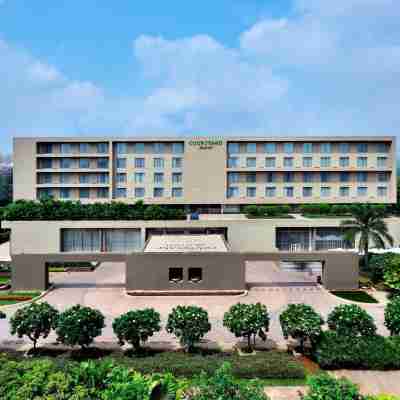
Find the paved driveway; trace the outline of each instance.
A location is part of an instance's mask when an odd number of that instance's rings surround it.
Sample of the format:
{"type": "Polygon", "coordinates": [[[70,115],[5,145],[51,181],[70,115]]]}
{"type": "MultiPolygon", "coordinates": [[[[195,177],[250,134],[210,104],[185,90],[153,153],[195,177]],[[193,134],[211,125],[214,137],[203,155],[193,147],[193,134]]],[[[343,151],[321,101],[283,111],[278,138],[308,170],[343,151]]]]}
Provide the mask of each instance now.
{"type": "MultiPolygon", "coordinates": [[[[61,310],[78,303],[88,306],[98,308],[106,317],[106,326],[100,341],[116,341],[112,331],[112,320],[117,316],[131,309],[146,307],[153,307],[160,313],[164,324],[171,309],[178,305],[197,305],[207,309],[213,327],[207,338],[211,345],[215,343],[222,347],[230,347],[238,340],[222,326],[223,313],[232,305],[238,302],[252,303],[259,302],[267,305],[271,318],[269,338],[276,344],[284,343],[279,323],[279,313],[290,303],[298,303],[303,302],[311,305],[325,317],[335,306],[344,302],[318,287],[307,283],[294,285],[264,286],[259,283],[266,282],[265,267],[258,262],[248,264],[246,274],[250,282],[258,282],[246,295],[238,296],[127,296],[124,291],[125,266],[121,263],[104,263],[94,272],[56,273],[51,275],[51,280],[57,287],[43,299],[61,310]]],[[[372,314],[377,322],[380,333],[388,334],[383,325],[383,305],[363,305],[365,309],[372,314]]],[[[168,342],[171,346],[177,344],[166,331],[162,331],[151,340],[164,345],[168,342]]],[[[13,339],[9,334],[7,321],[0,320],[0,343],[13,339]]],[[[6,314],[11,315],[13,311],[9,310],[6,314]]],[[[53,336],[47,340],[54,340],[53,336]]]]}

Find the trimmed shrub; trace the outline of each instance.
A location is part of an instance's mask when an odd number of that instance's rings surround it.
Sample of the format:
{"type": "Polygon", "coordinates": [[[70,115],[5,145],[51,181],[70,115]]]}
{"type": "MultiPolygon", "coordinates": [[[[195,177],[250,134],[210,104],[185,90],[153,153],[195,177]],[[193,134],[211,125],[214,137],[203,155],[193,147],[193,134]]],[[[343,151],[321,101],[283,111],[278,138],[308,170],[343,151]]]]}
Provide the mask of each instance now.
{"type": "Polygon", "coordinates": [[[265,341],[267,336],[266,335],[269,329],[269,315],[266,306],[260,303],[252,304],[247,304],[239,303],[230,307],[229,311],[224,314],[223,323],[224,326],[237,337],[244,337],[247,341],[247,346],[249,351],[252,351],[251,338],[254,343],[257,335],[265,341]]]}
{"type": "Polygon", "coordinates": [[[118,338],[120,345],[124,345],[126,341],[131,344],[135,351],[139,351],[142,343],[146,342],[155,332],[159,332],[161,329],[160,322],[160,314],[151,308],[146,308],[148,309],[130,311],[122,315],[114,320],[112,325],[114,332],[118,338]]]}
{"type": "Polygon", "coordinates": [[[330,212],[332,215],[336,215],[340,216],[347,215],[350,213],[350,209],[348,205],[332,205],[331,208],[330,212]]]}
{"type": "Polygon", "coordinates": [[[79,304],[68,309],[60,314],[56,330],[57,336],[57,341],[70,346],[79,345],[83,349],[88,347],[96,337],[101,336],[102,330],[105,326],[104,321],[104,317],[100,311],[88,307],[84,307],[79,304]]]}
{"type": "Polygon", "coordinates": [[[305,395],[300,396],[304,400],[362,400],[363,396],[360,395],[358,387],[346,378],[335,379],[327,374],[319,374],[308,378],[307,383],[310,391],[305,395]]]}
{"type": "Polygon", "coordinates": [[[374,254],[370,255],[368,266],[368,270],[372,273],[372,281],[376,283],[384,280],[384,272],[387,267],[393,263],[398,264],[400,263],[400,255],[393,253],[386,253],[382,254],[374,254]]]}
{"type": "Polygon", "coordinates": [[[169,315],[166,327],[167,332],[175,335],[178,339],[181,345],[189,352],[193,351],[195,344],[199,342],[211,329],[211,325],[209,322],[207,311],[200,307],[194,306],[176,306],[169,315]]]}
{"type": "Polygon", "coordinates": [[[385,321],[384,323],[390,332],[391,335],[400,335],[400,297],[395,297],[386,305],[385,310],[385,321]]]}
{"type": "Polygon", "coordinates": [[[290,336],[295,339],[299,339],[301,351],[304,352],[304,344],[306,340],[309,340],[312,345],[317,341],[322,332],[322,326],[324,322],[323,318],[310,306],[305,304],[290,304],[281,314],[279,319],[283,334],[286,340],[290,336]]]}
{"type": "Polygon", "coordinates": [[[263,215],[264,213],[262,206],[252,205],[246,205],[243,210],[246,215],[250,217],[258,217],[263,215]]]}
{"type": "Polygon", "coordinates": [[[330,204],[322,203],[320,204],[304,204],[300,206],[300,210],[302,214],[303,214],[326,215],[331,213],[331,208],[330,204]]]}
{"type": "Polygon", "coordinates": [[[336,306],[328,316],[327,322],[330,329],[335,331],[339,334],[345,336],[368,336],[375,335],[377,329],[373,319],[367,312],[358,305],[350,304],[336,306]]]}
{"type": "Polygon", "coordinates": [[[17,310],[10,320],[11,334],[16,335],[20,338],[27,336],[33,343],[34,350],[36,350],[37,342],[40,337],[47,338],[53,328],[54,330],[57,325],[59,314],[56,309],[46,302],[41,303],[32,303],[22,308],[17,310]]]}
{"type": "Polygon", "coordinates": [[[391,288],[395,290],[400,290],[400,254],[393,254],[389,255],[384,259],[383,272],[383,279],[385,284],[391,288]]]}

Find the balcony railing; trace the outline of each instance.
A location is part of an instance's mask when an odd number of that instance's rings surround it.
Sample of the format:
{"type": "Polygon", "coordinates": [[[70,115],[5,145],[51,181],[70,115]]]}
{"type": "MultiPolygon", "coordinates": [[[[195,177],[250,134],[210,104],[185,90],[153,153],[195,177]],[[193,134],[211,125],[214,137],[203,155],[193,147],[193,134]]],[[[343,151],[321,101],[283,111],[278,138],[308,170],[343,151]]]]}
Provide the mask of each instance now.
{"type": "Polygon", "coordinates": [[[336,240],[316,240],[311,242],[281,241],[277,243],[277,247],[279,251],[299,252],[318,251],[338,249],[349,249],[352,247],[350,243],[345,240],[338,239],[336,240]]]}

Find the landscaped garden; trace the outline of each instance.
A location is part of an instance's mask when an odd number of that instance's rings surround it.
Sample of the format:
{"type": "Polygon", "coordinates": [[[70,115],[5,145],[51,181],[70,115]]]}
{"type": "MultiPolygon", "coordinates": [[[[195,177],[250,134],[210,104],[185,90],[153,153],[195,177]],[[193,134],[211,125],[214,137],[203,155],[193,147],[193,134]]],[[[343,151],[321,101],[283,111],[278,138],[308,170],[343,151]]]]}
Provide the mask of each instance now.
{"type": "Polygon", "coordinates": [[[8,290],[4,291],[0,291],[0,306],[4,306],[32,300],[40,296],[41,292],[39,291],[17,291],[8,290]]]}

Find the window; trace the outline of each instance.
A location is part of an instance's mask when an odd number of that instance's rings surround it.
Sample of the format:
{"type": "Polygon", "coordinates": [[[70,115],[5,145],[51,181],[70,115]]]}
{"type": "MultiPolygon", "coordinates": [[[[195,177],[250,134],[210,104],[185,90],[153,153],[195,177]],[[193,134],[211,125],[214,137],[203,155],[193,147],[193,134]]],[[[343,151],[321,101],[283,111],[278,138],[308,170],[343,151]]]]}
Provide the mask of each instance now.
{"type": "Polygon", "coordinates": [[[237,187],[228,187],[227,194],[227,196],[228,198],[237,197],[239,196],[239,188],[237,187]]]}
{"type": "Polygon", "coordinates": [[[108,153],[108,143],[97,143],[96,147],[97,149],[97,153],[99,154],[103,154],[108,153]]]}
{"type": "Polygon", "coordinates": [[[238,157],[229,157],[228,160],[228,168],[237,168],[239,165],[239,161],[238,157]]]}
{"type": "Polygon", "coordinates": [[[157,198],[165,196],[164,195],[164,189],[162,188],[154,188],[153,193],[153,197],[157,198]]]}
{"type": "Polygon", "coordinates": [[[88,184],[90,180],[90,175],[88,174],[80,174],[79,177],[79,183],[82,184],[88,184]]]}
{"type": "Polygon", "coordinates": [[[265,196],[268,197],[276,197],[276,187],[266,187],[265,190],[265,196]]]}
{"type": "Polygon", "coordinates": [[[266,153],[273,154],[277,153],[276,152],[276,144],[274,143],[265,143],[264,148],[266,153]]]}
{"type": "Polygon", "coordinates": [[[117,154],[126,154],[127,152],[127,144],[125,143],[117,143],[116,146],[116,150],[117,154]]]}
{"type": "Polygon", "coordinates": [[[304,172],[303,175],[303,182],[304,182],[308,183],[313,182],[313,178],[314,174],[311,172],[304,172]]]}
{"type": "Polygon", "coordinates": [[[246,160],[246,166],[249,167],[256,167],[256,158],[254,157],[247,157],[246,160]]]}
{"type": "Polygon", "coordinates": [[[90,168],[90,163],[89,159],[85,158],[80,158],[79,161],[79,168],[90,168]]]}
{"type": "Polygon", "coordinates": [[[89,147],[88,143],[80,143],[79,146],[79,152],[85,154],[85,153],[89,153],[89,147]]]}
{"type": "Polygon", "coordinates": [[[312,167],[312,157],[303,157],[303,167],[307,167],[308,168],[312,167]]]}
{"type": "Polygon", "coordinates": [[[292,187],[284,187],[284,196],[287,197],[293,197],[294,195],[294,188],[292,187]]]}
{"type": "Polygon", "coordinates": [[[340,187],[339,192],[340,197],[348,197],[349,195],[349,191],[350,193],[349,187],[340,187]]]}
{"type": "Polygon", "coordinates": [[[53,145],[50,143],[42,143],[41,145],[40,143],[39,153],[42,154],[51,154],[53,151],[53,145]]]}
{"type": "Polygon", "coordinates": [[[79,198],[84,199],[88,199],[90,196],[90,192],[88,188],[80,188],[79,191],[79,198]]]}
{"type": "Polygon", "coordinates": [[[65,173],[61,173],[60,176],[60,183],[62,184],[66,184],[70,183],[71,178],[70,174],[65,173]]]}
{"type": "Polygon", "coordinates": [[[326,172],[321,172],[320,175],[320,181],[324,183],[329,182],[330,180],[330,174],[326,172]]]}
{"type": "Polygon", "coordinates": [[[380,153],[388,153],[389,151],[390,145],[387,143],[377,143],[377,152],[380,153]]]}
{"type": "Polygon", "coordinates": [[[173,173],[172,176],[172,183],[175,184],[181,184],[182,182],[182,173],[173,173]]]}
{"type": "Polygon", "coordinates": [[[108,198],[108,192],[109,192],[108,188],[98,188],[97,191],[97,197],[100,198],[108,198]]]}
{"type": "Polygon", "coordinates": [[[350,149],[350,147],[348,143],[339,143],[338,148],[340,154],[345,154],[349,153],[350,149]]]}
{"type": "Polygon", "coordinates": [[[285,172],[283,175],[283,181],[286,183],[294,182],[294,173],[290,172],[285,172]]]}
{"type": "Polygon", "coordinates": [[[275,168],[276,164],[276,158],[274,157],[267,157],[265,160],[265,164],[266,168],[275,168]]]}
{"type": "Polygon", "coordinates": [[[380,197],[386,197],[387,195],[387,187],[381,186],[380,185],[377,189],[377,196],[380,197]]]}
{"type": "Polygon", "coordinates": [[[368,188],[363,186],[364,187],[358,187],[357,190],[357,194],[359,197],[363,197],[367,196],[368,190],[368,188]]]}
{"type": "Polygon", "coordinates": [[[228,154],[235,154],[239,153],[240,149],[239,148],[239,144],[237,143],[228,143],[228,154]]]}
{"type": "Polygon", "coordinates": [[[256,153],[257,148],[256,143],[246,143],[246,153],[256,153]]]}
{"type": "Polygon", "coordinates": [[[172,168],[179,169],[177,168],[182,168],[182,160],[183,162],[182,158],[178,157],[173,157],[172,160],[172,168]]]}
{"type": "Polygon", "coordinates": [[[116,191],[116,197],[119,198],[126,198],[127,196],[127,192],[126,188],[117,188],[116,191]]]}
{"type": "Polygon", "coordinates": [[[70,143],[62,143],[60,147],[60,152],[63,154],[71,154],[72,152],[72,147],[70,143]]]}
{"type": "Polygon", "coordinates": [[[303,197],[312,197],[312,187],[303,187],[303,197]]]}
{"type": "Polygon", "coordinates": [[[169,281],[172,283],[178,283],[183,281],[183,268],[169,268],[169,281]]]}
{"type": "Polygon", "coordinates": [[[135,158],[134,161],[134,167],[137,168],[145,168],[145,159],[143,158],[135,158]]]}
{"type": "Polygon", "coordinates": [[[164,179],[164,173],[154,173],[154,183],[159,183],[157,184],[163,183],[164,179]]]}
{"type": "Polygon", "coordinates": [[[72,160],[67,158],[61,158],[60,161],[60,168],[65,169],[71,168],[72,162],[72,160]]]}
{"type": "Polygon", "coordinates": [[[367,157],[358,157],[357,160],[357,167],[359,168],[363,168],[367,167],[367,159],[368,161],[367,157]]]}
{"type": "Polygon", "coordinates": [[[190,282],[197,283],[202,281],[202,268],[189,268],[188,271],[188,279],[190,282]]]}
{"type": "Polygon", "coordinates": [[[368,151],[368,144],[366,143],[357,143],[357,144],[356,148],[358,153],[367,153],[368,151]]]}
{"type": "Polygon", "coordinates": [[[320,166],[323,167],[330,167],[331,162],[331,158],[329,157],[321,157],[320,162],[320,166]]]}
{"type": "Polygon", "coordinates": [[[386,167],[387,165],[387,157],[378,156],[377,159],[377,167],[382,168],[386,167]]]}
{"type": "Polygon", "coordinates": [[[246,182],[249,183],[255,183],[256,181],[256,173],[247,173],[246,176],[246,182]]]}
{"type": "Polygon", "coordinates": [[[143,198],[145,195],[145,189],[143,188],[135,188],[134,191],[134,197],[139,198],[143,198]]]}
{"type": "Polygon", "coordinates": [[[350,174],[347,172],[341,172],[339,178],[340,178],[340,182],[349,182],[350,178],[350,174]]]}
{"type": "Polygon", "coordinates": [[[62,199],[66,199],[70,198],[70,189],[68,188],[60,188],[60,198],[62,199]]]}
{"type": "Polygon", "coordinates": [[[284,167],[293,167],[293,157],[284,157],[284,161],[283,163],[284,167]]]}
{"type": "Polygon", "coordinates": [[[154,143],[153,146],[153,152],[156,154],[163,154],[165,151],[165,144],[163,143],[154,143]]]}
{"type": "Polygon", "coordinates": [[[389,180],[389,174],[385,172],[378,172],[377,175],[377,181],[380,182],[388,182],[389,180]]]}
{"type": "Polygon", "coordinates": [[[184,147],[183,143],[172,143],[172,153],[175,154],[182,154],[184,151],[184,147]]]}
{"type": "Polygon", "coordinates": [[[101,252],[101,231],[98,229],[61,229],[62,247],[62,252],[101,252]]]}
{"type": "Polygon", "coordinates": [[[135,143],[134,146],[134,152],[137,154],[144,154],[145,152],[145,144],[143,143],[135,143]]]}
{"type": "Polygon", "coordinates": [[[103,173],[96,175],[96,182],[102,184],[108,184],[109,180],[108,179],[108,174],[103,173]]]}
{"type": "Polygon", "coordinates": [[[104,169],[108,168],[108,159],[106,158],[99,158],[97,161],[97,168],[104,169]]]}
{"type": "Polygon", "coordinates": [[[117,168],[120,169],[126,169],[126,158],[117,158],[116,163],[117,168]]]}
{"type": "Polygon", "coordinates": [[[229,172],[228,175],[228,183],[238,183],[239,181],[239,173],[233,172],[229,172]]]}
{"type": "Polygon", "coordinates": [[[331,153],[331,143],[321,143],[320,146],[320,152],[323,153],[331,153]]]}
{"type": "Polygon", "coordinates": [[[174,188],[176,187],[172,188],[172,197],[174,198],[178,198],[182,197],[183,193],[183,189],[181,188],[174,188]]]}
{"type": "Polygon", "coordinates": [[[283,146],[283,152],[287,154],[293,153],[294,151],[294,144],[292,143],[284,143],[283,146]]]}
{"type": "Polygon", "coordinates": [[[340,157],[339,159],[339,163],[340,167],[346,168],[344,167],[349,167],[350,161],[349,157],[340,157]]]}
{"type": "Polygon", "coordinates": [[[52,174],[48,173],[43,173],[39,175],[41,176],[40,177],[39,181],[41,184],[52,183],[52,174]]]}
{"type": "Polygon", "coordinates": [[[311,154],[313,151],[313,144],[311,143],[304,143],[303,146],[303,153],[306,154],[311,154]]]}
{"type": "Polygon", "coordinates": [[[126,183],[127,179],[127,177],[126,173],[117,173],[116,176],[116,182],[119,183],[126,183]]]}
{"type": "Polygon", "coordinates": [[[163,169],[164,167],[164,158],[154,158],[153,161],[154,168],[159,169],[163,169]]]}
{"type": "Polygon", "coordinates": [[[331,188],[329,187],[321,187],[321,197],[330,197],[331,193],[331,188]]]}
{"type": "Polygon", "coordinates": [[[256,187],[247,187],[246,190],[246,196],[249,197],[256,197],[256,187]]]}
{"type": "Polygon", "coordinates": [[[143,172],[136,172],[134,175],[134,180],[135,184],[140,184],[144,183],[144,179],[145,175],[143,172]]]}
{"type": "Polygon", "coordinates": [[[368,176],[366,172],[357,172],[356,178],[357,176],[357,182],[367,182],[367,180],[368,176]]]}
{"type": "Polygon", "coordinates": [[[266,174],[266,182],[271,183],[275,182],[276,180],[276,174],[272,172],[270,172],[266,174]]]}
{"type": "Polygon", "coordinates": [[[41,199],[45,198],[49,198],[53,197],[53,189],[51,188],[42,188],[38,190],[38,198],[41,199]]]}

